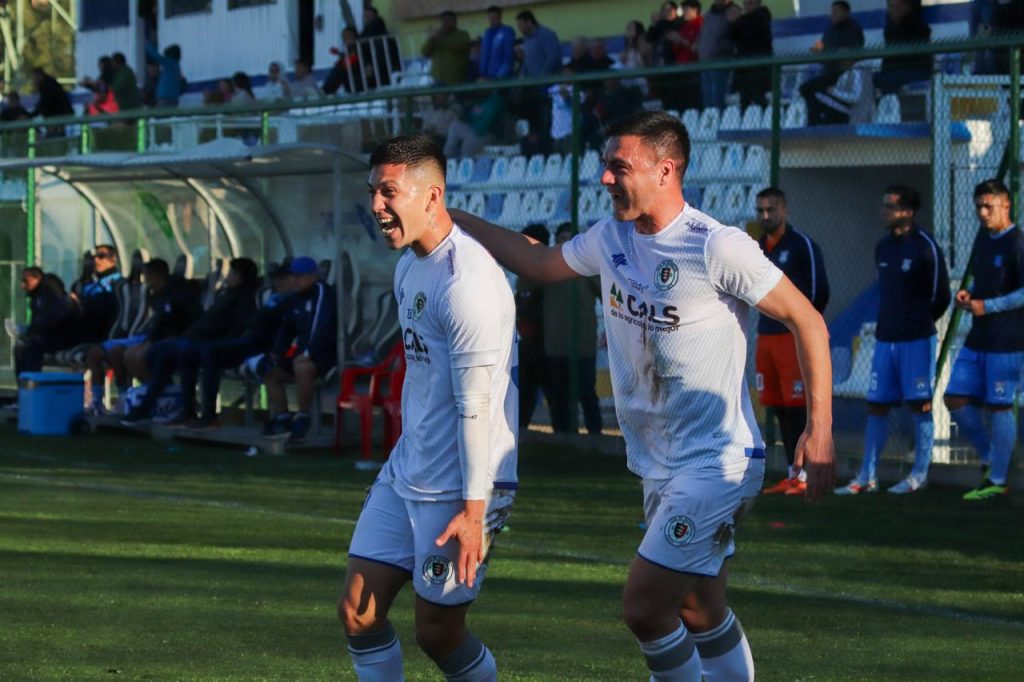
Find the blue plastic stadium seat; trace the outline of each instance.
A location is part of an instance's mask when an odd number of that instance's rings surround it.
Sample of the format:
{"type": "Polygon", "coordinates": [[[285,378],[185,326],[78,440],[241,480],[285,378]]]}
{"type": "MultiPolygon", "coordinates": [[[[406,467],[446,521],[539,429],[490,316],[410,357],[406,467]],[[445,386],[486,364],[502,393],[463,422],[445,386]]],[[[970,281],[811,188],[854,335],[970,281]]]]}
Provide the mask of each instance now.
{"type": "Polygon", "coordinates": [[[486,196],[485,209],[483,217],[487,220],[492,222],[496,221],[502,216],[504,200],[505,196],[504,193],[493,193],[486,196]]]}
{"type": "Polygon", "coordinates": [[[491,171],[494,160],[492,157],[483,157],[477,159],[474,165],[472,175],[469,182],[473,184],[482,183],[486,183],[490,178],[491,171]]]}

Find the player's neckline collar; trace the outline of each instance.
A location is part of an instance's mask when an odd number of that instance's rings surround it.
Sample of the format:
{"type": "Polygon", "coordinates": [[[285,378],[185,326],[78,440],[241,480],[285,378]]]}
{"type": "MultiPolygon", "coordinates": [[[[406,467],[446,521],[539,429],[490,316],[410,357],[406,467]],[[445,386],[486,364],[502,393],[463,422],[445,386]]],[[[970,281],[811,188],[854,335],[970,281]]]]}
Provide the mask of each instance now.
{"type": "Polygon", "coordinates": [[[673,231],[679,225],[684,224],[686,215],[692,210],[688,203],[684,202],[682,210],[667,224],[664,227],[653,233],[644,233],[639,231],[636,226],[636,221],[632,221],[634,235],[647,239],[656,239],[673,231]]]}

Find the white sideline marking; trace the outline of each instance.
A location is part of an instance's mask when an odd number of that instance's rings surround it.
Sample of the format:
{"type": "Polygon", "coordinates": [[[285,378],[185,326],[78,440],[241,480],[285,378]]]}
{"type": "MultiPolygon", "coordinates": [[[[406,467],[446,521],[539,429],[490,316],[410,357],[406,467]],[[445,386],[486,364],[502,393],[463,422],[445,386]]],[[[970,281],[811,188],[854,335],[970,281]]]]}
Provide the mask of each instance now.
{"type": "MultiPolygon", "coordinates": [[[[1024,629],[1024,622],[936,606],[906,603],[892,600],[867,597],[855,594],[781,583],[757,576],[733,576],[729,580],[731,585],[739,587],[767,592],[790,594],[801,597],[836,601],[909,613],[932,616],[955,621],[1024,629]]],[[[173,504],[191,504],[267,515],[285,519],[313,520],[355,527],[356,521],[349,518],[308,513],[290,512],[231,501],[152,492],[128,486],[70,481],[51,476],[16,474],[0,472],[0,479],[16,482],[38,483],[94,492],[119,495],[173,504]]],[[[501,539],[499,546],[503,548],[555,558],[623,567],[630,565],[632,560],[535,545],[526,545],[501,539]]],[[[74,466],[79,463],[58,460],[54,458],[24,453],[9,453],[21,458],[45,461],[52,461],[74,466]]]]}

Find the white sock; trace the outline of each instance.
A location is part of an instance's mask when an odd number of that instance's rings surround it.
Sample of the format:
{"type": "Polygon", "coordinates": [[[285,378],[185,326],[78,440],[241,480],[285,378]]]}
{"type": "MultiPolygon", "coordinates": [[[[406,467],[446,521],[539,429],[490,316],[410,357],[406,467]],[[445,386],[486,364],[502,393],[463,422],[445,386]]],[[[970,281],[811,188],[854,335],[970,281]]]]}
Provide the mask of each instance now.
{"type": "Polygon", "coordinates": [[[695,649],[694,641],[681,621],[678,628],[670,634],[658,640],[650,642],[639,642],[640,648],[646,659],[650,675],[650,682],[701,682],[701,661],[695,649]]]}
{"type": "Polygon", "coordinates": [[[496,662],[493,655],[483,643],[472,634],[468,634],[463,642],[449,655],[437,664],[448,682],[496,682],[497,678],[496,662]]]}
{"type": "Polygon", "coordinates": [[[360,682],[404,682],[404,676],[401,646],[393,626],[389,624],[384,630],[370,634],[348,635],[348,647],[357,677],[360,682]]]}
{"type": "Polygon", "coordinates": [[[699,653],[705,682],[737,682],[741,681],[754,682],[754,667],[750,647],[738,620],[730,609],[723,623],[709,632],[693,635],[699,653]]]}

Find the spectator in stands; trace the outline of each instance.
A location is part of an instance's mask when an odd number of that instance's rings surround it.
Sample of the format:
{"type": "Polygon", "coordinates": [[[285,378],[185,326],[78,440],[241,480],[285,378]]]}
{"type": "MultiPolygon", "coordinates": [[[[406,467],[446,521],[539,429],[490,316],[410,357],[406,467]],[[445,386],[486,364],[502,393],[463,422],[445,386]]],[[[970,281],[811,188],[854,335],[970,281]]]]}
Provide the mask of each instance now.
{"type": "MultiPolygon", "coordinates": [[[[968,33],[973,38],[981,38],[991,35],[996,13],[996,0],[971,0],[970,5],[970,13],[968,21],[968,33]]],[[[982,50],[974,53],[974,66],[973,71],[975,75],[984,75],[996,73],[996,58],[993,50],[982,50]]],[[[1013,3],[1005,3],[1005,7],[1013,3]]]]}
{"type": "Polygon", "coordinates": [[[31,321],[25,331],[16,340],[14,350],[15,376],[19,377],[24,372],[37,372],[42,370],[44,355],[71,347],[74,343],[79,317],[78,309],[75,303],[67,294],[58,278],[46,275],[39,267],[27,267],[22,273],[20,286],[30,299],[31,321]]]}
{"type": "Polygon", "coordinates": [[[495,136],[501,129],[505,107],[505,102],[500,92],[494,90],[484,96],[483,93],[473,93],[468,95],[462,107],[463,114],[450,125],[444,147],[445,157],[454,158],[465,156],[475,156],[481,154],[486,145],[492,143],[495,136]]]}
{"type": "Polygon", "coordinates": [[[968,267],[974,276],[970,286],[956,293],[956,306],[972,315],[971,329],[954,363],[944,400],[961,433],[971,442],[982,465],[982,479],[977,487],[963,496],[964,500],[975,501],[1001,498],[1007,494],[1011,462],[1017,438],[1017,417],[1014,413],[1024,364],[1024,236],[1011,217],[1011,191],[997,178],[980,183],[974,190],[975,209],[981,228],[977,234],[968,267]]]}
{"type": "MultiPolygon", "coordinates": [[[[38,95],[36,107],[32,113],[32,117],[41,116],[45,118],[74,115],[74,112],[68,94],[55,78],[39,66],[32,69],[32,80],[38,95]]],[[[47,136],[63,136],[63,126],[48,126],[47,131],[47,136]]]]}
{"type": "Polygon", "coordinates": [[[383,19],[376,8],[368,4],[364,8],[364,27],[359,37],[365,40],[360,58],[366,66],[366,76],[368,87],[373,88],[390,84],[390,72],[392,68],[401,69],[401,63],[397,43],[390,34],[383,19]],[[379,72],[380,82],[376,81],[379,72]]]}
{"type": "Polygon", "coordinates": [[[499,80],[511,78],[514,74],[515,60],[514,54],[515,32],[511,27],[502,23],[502,8],[495,6],[490,6],[486,11],[488,23],[488,27],[484,32],[481,45],[479,67],[479,79],[484,80],[499,80]]]}
{"type": "Polygon", "coordinates": [[[659,65],[669,65],[675,63],[673,46],[668,37],[670,33],[676,32],[681,25],[683,21],[680,15],[679,6],[674,0],[670,0],[661,5],[659,12],[651,13],[651,25],[645,36],[646,41],[653,46],[653,63],[659,65]]]}
{"type": "Polygon", "coordinates": [[[293,98],[300,100],[305,99],[315,99],[321,97],[322,93],[315,79],[312,74],[309,66],[302,58],[295,60],[294,67],[294,76],[289,85],[290,90],[293,98]]]}
{"type": "Polygon", "coordinates": [[[538,23],[532,11],[524,10],[517,15],[517,26],[523,37],[523,62],[521,66],[519,76],[524,77],[534,77],[547,76],[559,73],[562,65],[562,56],[560,42],[554,31],[538,23]]]}
{"type": "Polygon", "coordinates": [[[606,41],[602,38],[595,38],[590,43],[590,48],[589,52],[590,60],[590,67],[592,71],[608,71],[614,66],[615,62],[608,54],[606,41]]]}
{"type": "Polygon", "coordinates": [[[31,118],[31,114],[21,105],[20,94],[16,91],[12,91],[6,94],[3,108],[0,112],[0,121],[7,122],[19,120],[26,120],[31,118]]]}
{"type": "Polygon", "coordinates": [[[587,37],[579,36],[573,40],[571,47],[570,58],[568,62],[565,66],[573,73],[583,73],[595,70],[592,61],[590,53],[590,41],[587,37]]]}
{"type": "Polygon", "coordinates": [[[271,352],[281,323],[284,307],[282,303],[291,290],[292,278],[288,267],[281,266],[268,274],[272,287],[266,299],[244,323],[240,334],[207,343],[202,346],[198,359],[193,355],[188,355],[180,359],[179,369],[182,385],[195,386],[201,370],[201,413],[198,419],[188,424],[189,428],[208,428],[218,425],[216,408],[221,376],[225,369],[238,367],[247,358],[271,352]]]}
{"type": "Polygon", "coordinates": [[[290,99],[291,95],[289,84],[286,78],[283,76],[280,63],[275,61],[270,63],[268,70],[268,74],[266,83],[255,91],[256,98],[262,100],[278,101],[290,99]]]}
{"type": "MultiPolygon", "coordinates": [[[[1006,1],[997,1],[992,16],[991,32],[995,34],[1024,31],[1024,3],[1020,0],[1010,0],[1006,1]]],[[[1010,70],[1009,65],[1009,59],[1010,53],[1009,49],[995,50],[992,64],[994,73],[1003,74],[1008,74],[1010,70]]]]}
{"type": "MultiPolygon", "coordinates": [[[[931,30],[925,19],[919,0],[888,0],[884,37],[886,46],[926,43],[930,41],[931,30]]],[[[908,83],[930,80],[932,73],[932,59],[930,55],[910,56],[887,57],[882,60],[881,70],[874,75],[874,88],[879,95],[898,94],[901,88],[908,83]]]]}
{"type": "MultiPolygon", "coordinates": [[[[573,122],[572,87],[564,84],[554,84],[548,87],[548,93],[551,100],[550,135],[552,151],[563,154],[571,152],[573,122]]],[[[565,72],[572,73],[571,69],[567,66],[565,72]]]]}
{"type": "Polygon", "coordinates": [[[423,56],[431,59],[431,75],[435,83],[441,85],[453,85],[467,82],[470,45],[471,39],[466,31],[458,28],[456,14],[448,9],[441,13],[439,18],[440,24],[431,34],[420,50],[423,56]]]}
{"type": "Polygon", "coordinates": [[[931,410],[935,377],[936,323],[944,314],[951,300],[947,267],[941,250],[935,239],[916,224],[915,219],[921,205],[920,195],[912,188],[902,185],[892,185],[883,190],[882,217],[889,234],[876,245],[875,257],[879,278],[879,305],[870,383],[866,398],[868,414],[862,465],[859,474],[845,486],[837,489],[835,494],[852,495],[878,490],[876,466],[887,439],[890,407],[906,402],[913,416],[915,453],[913,469],[908,477],[889,489],[891,493],[906,494],[925,486],[934,438],[934,424],[931,410]]]}
{"type": "MultiPolygon", "coordinates": [[[[730,23],[728,17],[731,11],[737,7],[731,0],[713,0],[712,6],[704,16],[698,46],[699,62],[706,62],[730,58],[735,54],[735,46],[730,37],[730,23]]],[[[701,94],[703,107],[724,107],[730,76],[728,69],[701,71],[701,94]]]]}
{"type": "MultiPolygon", "coordinates": [[[[543,285],[543,335],[546,361],[547,393],[553,430],[557,433],[570,433],[570,413],[577,407],[569,401],[570,360],[574,350],[577,356],[578,400],[583,410],[585,427],[591,435],[601,434],[602,420],[599,400],[595,391],[596,374],[597,321],[594,302],[600,297],[600,283],[597,278],[585,278],[578,282],[567,281],[543,285]],[[576,314],[575,338],[567,317],[576,314]],[[578,297],[578,304],[573,307],[573,300],[578,297]],[[579,292],[574,295],[573,290],[577,286],[579,292]]],[[[572,238],[571,223],[562,223],[556,231],[556,243],[563,244],[572,238]]]]}
{"type": "Polygon", "coordinates": [[[141,95],[137,84],[135,72],[127,65],[125,55],[120,52],[116,52],[111,57],[113,76],[111,88],[119,110],[123,111],[141,108],[143,104],[141,95]]]}
{"type": "Polygon", "coordinates": [[[92,95],[91,101],[87,104],[85,110],[88,115],[96,115],[108,113],[115,113],[119,110],[111,86],[114,78],[112,63],[110,56],[104,55],[99,58],[97,66],[99,75],[96,79],[85,77],[78,84],[91,91],[92,95]]]}
{"type": "Polygon", "coordinates": [[[811,96],[807,99],[808,125],[848,124],[867,123],[873,120],[874,95],[872,82],[865,68],[858,68],[854,61],[843,61],[838,80],[823,91],[807,93],[811,96]]]}
{"type": "Polygon", "coordinates": [[[223,78],[218,80],[216,90],[204,92],[203,100],[204,104],[212,105],[227,104],[231,102],[235,95],[236,89],[231,79],[223,78]]]}
{"type": "Polygon", "coordinates": [[[421,132],[429,136],[441,145],[445,143],[450,128],[453,122],[457,121],[461,112],[461,108],[450,105],[450,96],[446,94],[436,94],[431,96],[431,106],[421,111],[421,132]]]}
{"type": "MultiPolygon", "coordinates": [[[[765,494],[803,495],[806,491],[806,473],[802,471],[798,474],[793,470],[798,441],[806,426],[807,409],[803,378],[798,361],[794,337],[785,325],[765,315],[759,315],[755,358],[756,370],[756,383],[761,405],[778,421],[789,467],[787,477],[775,485],[764,489],[765,494]]],[[[778,267],[821,314],[825,311],[830,295],[828,278],[820,247],[805,234],[796,231],[788,222],[788,208],[785,195],[779,188],[769,187],[757,192],[756,210],[762,233],[758,243],[768,259],[778,267]]]]}
{"type": "MultiPolygon", "coordinates": [[[[150,372],[144,397],[125,418],[128,423],[138,422],[150,418],[160,396],[172,380],[174,372],[185,365],[198,366],[203,348],[210,343],[224,339],[238,338],[245,330],[256,310],[256,290],[259,284],[258,269],[255,263],[246,257],[232,260],[225,288],[217,294],[213,304],[179,336],[171,336],[152,343],[147,351],[145,359],[150,372]]],[[[182,399],[182,411],[173,423],[184,424],[197,418],[196,401],[196,383],[194,377],[183,378],[181,383],[182,399]]]]}
{"type": "MultiPolygon", "coordinates": [[[[827,52],[844,49],[854,49],[864,47],[864,37],[862,27],[850,16],[850,6],[846,0],[837,0],[831,4],[830,26],[826,30],[821,39],[815,42],[811,49],[812,52],[827,52]]],[[[842,63],[835,61],[828,61],[823,64],[821,73],[803,82],[799,87],[800,94],[807,103],[809,112],[812,100],[818,100],[817,96],[835,85],[844,70],[842,63]]]]}
{"type": "Polygon", "coordinates": [[[96,245],[88,278],[82,285],[79,293],[72,293],[72,298],[76,299],[81,311],[81,315],[77,337],[77,344],[97,344],[107,340],[118,317],[119,311],[116,288],[123,279],[119,267],[117,247],[107,244],[96,245]]]}
{"type": "Polygon", "coordinates": [[[234,90],[231,102],[236,104],[251,103],[255,101],[255,97],[253,93],[251,82],[247,74],[240,71],[234,73],[231,80],[234,90]]]}
{"type": "MultiPolygon", "coordinates": [[[[538,23],[532,11],[524,10],[517,15],[517,26],[522,36],[522,61],[518,75],[525,78],[547,76],[560,73],[562,65],[561,46],[557,35],[550,29],[538,23]]],[[[550,108],[546,88],[524,88],[519,94],[518,115],[529,122],[529,133],[536,141],[536,149],[542,153],[550,149],[549,133],[551,125],[550,108]]]]}
{"type": "MultiPolygon", "coordinates": [[[[771,22],[771,14],[767,7],[763,6],[761,0],[744,0],[744,12],[731,23],[730,38],[736,46],[736,58],[766,57],[773,55],[773,46],[771,22]]],[[[739,94],[741,107],[745,109],[752,104],[767,106],[767,94],[771,89],[771,68],[755,67],[734,71],[733,91],[739,94]]]]}
{"type": "Polygon", "coordinates": [[[355,27],[347,26],[342,30],[342,49],[331,47],[330,52],[339,58],[323,83],[323,93],[330,95],[336,94],[342,88],[349,93],[357,93],[365,90],[365,82],[359,58],[359,52],[357,44],[358,36],[355,27]]]}
{"type": "Polygon", "coordinates": [[[146,58],[158,64],[160,68],[160,72],[156,86],[156,103],[158,107],[176,107],[183,90],[183,79],[181,67],[181,48],[176,44],[169,45],[161,54],[154,44],[146,43],[146,58]]]}
{"type": "MultiPolygon", "coordinates": [[[[604,82],[604,89],[599,95],[594,107],[594,115],[601,126],[606,127],[617,121],[643,110],[644,94],[635,81],[619,79],[610,79],[604,82]]],[[[584,137],[589,145],[598,149],[603,144],[603,140],[596,140],[596,146],[590,138],[584,137]]]]}
{"type": "MultiPolygon", "coordinates": [[[[524,430],[530,425],[536,405],[538,390],[545,387],[547,374],[543,336],[543,290],[540,284],[524,277],[519,277],[516,281],[515,290],[516,312],[516,328],[519,335],[518,353],[519,361],[519,427],[524,430]]],[[[550,233],[543,224],[530,224],[522,232],[527,236],[545,246],[549,245],[550,233]]]]}
{"type": "MultiPolygon", "coordinates": [[[[681,15],[674,27],[666,33],[664,38],[667,64],[681,65],[694,63],[698,61],[697,49],[703,24],[700,3],[696,0],[684,0],[681,7],[681,15]]],[[[699,108],[701,102],[700,91],[700,76],[695,73],[675,75],[657,79],[658,93],[665,108],[681,111],[692,108],[699,108]]]]}
{"type": "Polygon", "coordinates": [[[148,107],[155,107],[157,104],[157,87],[159,82],[160,72],[160,67],[158,63],[147,59],[145,66],[145,74],[142,95],[144,105],[148,107]]]}
{"type": "Polygon", "coordinates": [[[333,288],[318,280],[318,265],[312,258],[300,257],[293,260],[291,266],[294,291],[284,303],[282,320],[273,351],[268,358],[268,368],[263,375],[271,417],[264,431],[267,436],[291,432],[291,441],[302,441],[311,427],[311,419],[321,415],[310,415],[317,378],[323,376],[337,365],[337,304],[333,288]],[[284,384],[293,381],[296,385],[297,411],[294,417],[289,413],[284,384]]]}
{"type": "Polygon", "coordinates": [[[627,23],[624,32],[624,46],[618,58],[623,69],[637,69],[653,65],[653,49],[645,35],[646,31],[643,23],[637,20],[633,20],[627,23]]]}

